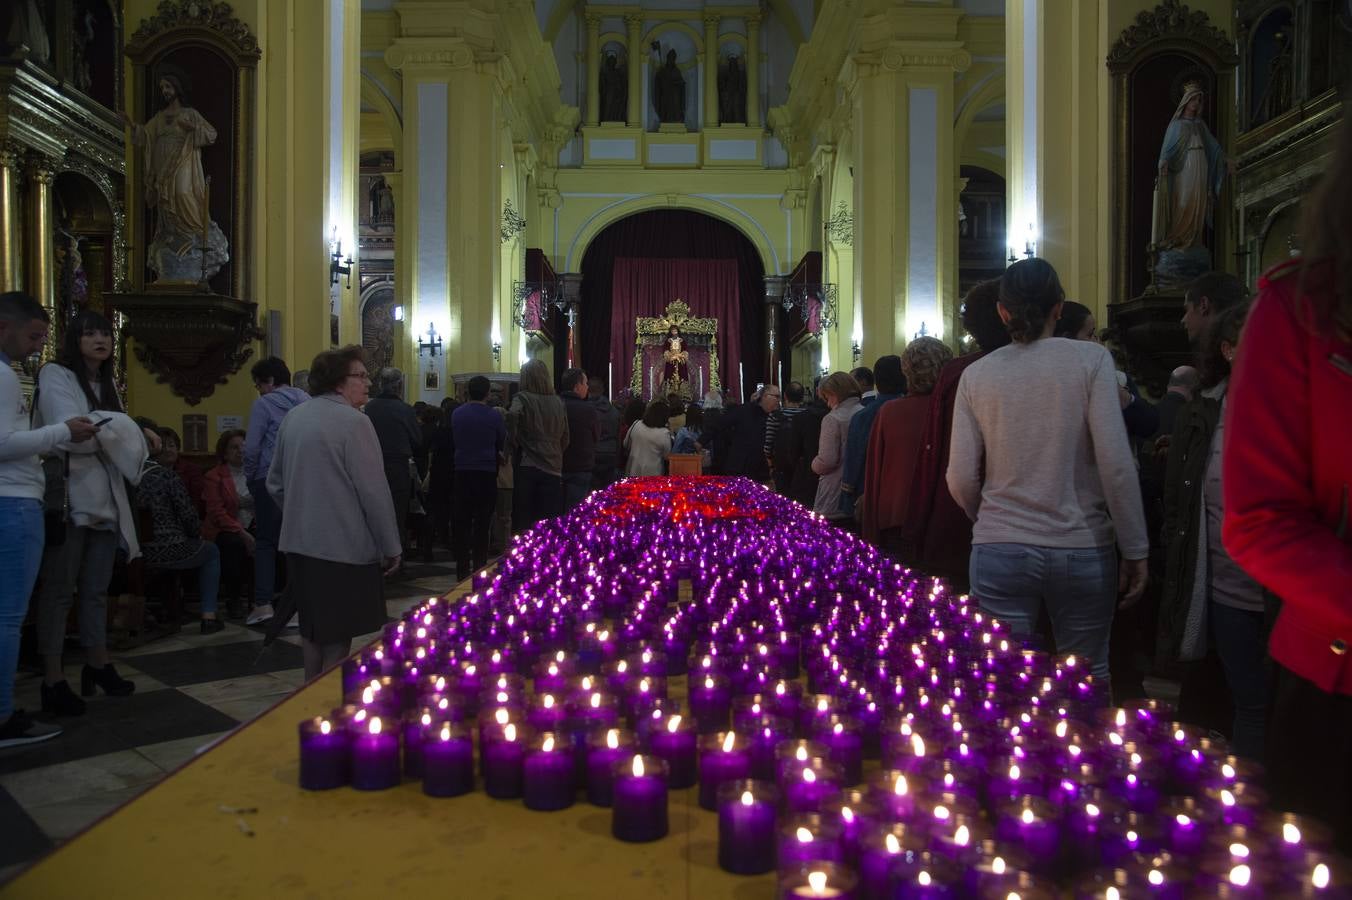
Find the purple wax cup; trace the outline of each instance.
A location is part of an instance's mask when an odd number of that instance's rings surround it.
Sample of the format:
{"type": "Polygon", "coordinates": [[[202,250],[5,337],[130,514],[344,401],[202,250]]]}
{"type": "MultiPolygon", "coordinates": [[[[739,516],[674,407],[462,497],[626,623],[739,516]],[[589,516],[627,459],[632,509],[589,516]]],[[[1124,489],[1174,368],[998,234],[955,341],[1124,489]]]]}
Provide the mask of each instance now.
{"type": "Polygon", "coordinates": [[[511,723],[504,725],[495,722],[484,731],[480,744],[480,754],[486,794],[497,799],[510,799],[522,796],[524,763],[530,737],[529,728],[511,723]]]}
{"type": "Polygon", "coordinates": [[[839,863],[844,861],[840,838],[840,827],[838,823],[815,813],[788,816],[780,827],[777,848],[778,867],[781,872],[793,871],[804,863],[824,860],[839,863]]]}
{"type": "Polygon", "coordinates": [[[586,794],[588,802],[596,806],[607,807],[612,804],[615,763],[632,760],[637,750],[637,742],[632,732],[622,729],[610,728],[593,732],[588,738],[586,764],[586,794]]]}
{"type": "Polygon", "coordinates": [[[720,789],[725,783],[749,779],[751,774],[750,740],[731,731],[701,736],[699,743],[698,773],[699,785],[699,803],[702,808],[715,810],[720,789]]]}
{"type": "Polygon", "coordinates": [[[682,789],[694,786],[698,781],[697,758],[697,733],[692,723],[686,717],[676,714],[664,718],[659,725],[651,726],[650,739],[650,751],[653,756],[663,760],[667,764],[668,772],[667,785],[673,789],[682,789]]]}
{"type": "Polygon", "coordinates": [[[397,719],[389,720],[389,726],[379,715],[371,715],[364,724],[355,721],[350,725],[351,767],[351,785],[358,790],[383,790],[397,786],[401,782],[400,741],[397,719]]]}
{"type": "Polygon", "coordinates": [[[349,731],[325,716],[300,721],[298,729],[300,745],[300,786],[306,790],[327,790],[348,784],[350,779],[351,737],[349,731]]]}
{"type": "Polygon", "coordinates": [[[692,679],[688,691],[688,701],[691,715],[695,717],[698,731],[703,734],[724,730],[728,727],[732,702],[732,693],[728,680],[722,676],[706,675],[692,679]]]}
{"type": "Polygon", "coordinates": [[[472,741],[469,730],[462,725],[443,721],[438,728],[432,728],[424,732],[421,750],[423,791],[427,796],[442,797],[458,796],[471,792],[474,787],[474,766],[472,741]]]}
{"type": "Polygon", "coordinates": [[[863,781],[863,737],[857,721],[847,716],[834,715],[830,719],[818,723],[818,730],[814,738],[827,747],[829,759],[841,767],[844,785],[857,785],[863,781]]]}
{"type": "Polygon", "coordinates": [[[652,756],[637,756],[615,762],[613,772],[612,833],[619,840],[638,843],[658,840],[668,833],[668,800],[667,767],[663,760],[652,756]]]}
{"type": "Polygon", "coordinates": [[[750,752],[753,777],[758,780],[764,780],[773,782],[777,780],[776,749],[780,744],[791,739],[793,734],[793,726],[790,721],[774,716],[761,716],[753,720],[744,721],[736,730],[750,740],[750,752]]]}
{"type": "Polygon", "coordinates": [[[716,803],[719,820],[719,847],[718,856],[720,868],[735,874],[752,875],[773,871],[776,863],[777,816],[780,797],[775,786],[766,782],[742,779],[724,782],[717,792],[716,803]]]}
{"type": "Polygon", "coordinates": [[[574,776],[574,764],[570,748],[560,735],[545,732],[534,739],[524,758],[522,784],[524,805],[529,809],[540,811],[553,811],[563,809],[573,804],[575,796],[574,776]]]}
{"type": "Polygon", "coordinates": [[[995,821],[995,832],[998,839],[1023,850],[1029,858],[1032,871],[1049,875],[1056,871],[1060,859],[1062,831],[1060,810],[1039,797],[1025,796],[1001,803],[997,810],[995,821]]]}

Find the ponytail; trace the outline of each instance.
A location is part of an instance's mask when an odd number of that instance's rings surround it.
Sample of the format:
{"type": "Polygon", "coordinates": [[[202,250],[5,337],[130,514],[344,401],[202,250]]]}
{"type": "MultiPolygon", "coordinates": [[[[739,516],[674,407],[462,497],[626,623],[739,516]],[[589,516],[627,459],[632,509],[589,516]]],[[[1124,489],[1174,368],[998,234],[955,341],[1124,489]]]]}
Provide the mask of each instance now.
{"type": "Polygon", "coordinates": [[[1014,263],[1005,272],[1000,283],[1000,302],[1010,316],[1006,326],[1014,343],[1031,343],[1042,336],[1048,318],[1056,306],[1064,301],[1064,292],[1055,269],[1042,258],[1031,258],[1014,263]]]}

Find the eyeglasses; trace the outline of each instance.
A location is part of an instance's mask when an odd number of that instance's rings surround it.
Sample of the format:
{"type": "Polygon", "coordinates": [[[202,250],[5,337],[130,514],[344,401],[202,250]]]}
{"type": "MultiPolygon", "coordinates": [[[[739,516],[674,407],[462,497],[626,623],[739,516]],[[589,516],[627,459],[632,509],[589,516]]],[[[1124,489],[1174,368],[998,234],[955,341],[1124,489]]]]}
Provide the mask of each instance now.
{"type": "Polygon", "coordinates": [[[363,371],[359,373],[349,373],[344,377],[349,378],[357,378],[369,383],[371,382],[371,378],[368,372],[363,371]]]}

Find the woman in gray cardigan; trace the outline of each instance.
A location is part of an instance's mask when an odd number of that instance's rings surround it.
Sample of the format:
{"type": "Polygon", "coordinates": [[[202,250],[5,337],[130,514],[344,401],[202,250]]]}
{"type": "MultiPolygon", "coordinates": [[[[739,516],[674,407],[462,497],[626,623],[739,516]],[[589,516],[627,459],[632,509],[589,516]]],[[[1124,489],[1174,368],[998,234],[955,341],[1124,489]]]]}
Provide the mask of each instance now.
{"type": "Polygon", "coordinates": [[[541,520],[561,515],[563,511],[562,457],[569,442],[567,415],[562,399],[553,391],[547,366],[540,360],[530,360],[521,368],[519,390],[508,409],[506,424],[510,443],[520,451],[516,461],[513,506],[513,526],[516,531],[528,530],[541,520]]]}
{"type": "Polygon", "coordinates": [[[287,554],[289,589],[298,611],[306,678],[312,679],[350,654],[351,638],[381,629],[386,620],[382,578],[400,565],[401,543],[379,443],[370,420],[360,411],[368,399],[370,383],[361,347],[351,346],[318,354],[311,366],[309,381],[314,401],[294,407],[281,422],[266,487],[283,511],[279,548],[287,554]]]}

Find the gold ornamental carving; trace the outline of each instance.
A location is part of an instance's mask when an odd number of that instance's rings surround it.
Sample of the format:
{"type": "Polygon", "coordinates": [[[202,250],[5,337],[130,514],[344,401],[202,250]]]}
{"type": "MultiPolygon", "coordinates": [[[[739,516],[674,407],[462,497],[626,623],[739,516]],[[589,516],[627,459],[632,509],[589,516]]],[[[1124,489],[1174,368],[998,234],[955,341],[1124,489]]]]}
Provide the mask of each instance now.
{"type": "Polygon", "coordinates": [[[1222,31],[1214,26],[1206,13],[1193,10],[1179,0],[1164,0],[1155,9],[1140,12],[1131,26],[1124,30],[1110,49],[1106,61],[1110,71],[1117,72],[1129,66],[1137,54],[1143,50],[1159,49],[1156,45],[1163,41],[1171,43],[1200,44],[1211,50],[1218,59],[1218,65],[1235,66],[1238,62],[1232,42],[1222,31]]]}
{"type": "Polygon", "coordinates": [[[718,322],[716,318],[692,317],[689,305],[683,300],[677,299],[668,304],[663,315],[655,317],[637,317],[635,323],[635,349],[631,387],[637,396],[642,394],[643,345],[665,339],[671,327],[676,326],[683,335],[697,335],[706,340],[709,354],[709,369],[710,387],[714,390],[721,390],[717,340],[718,322]]]}

